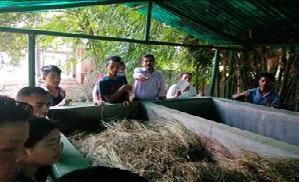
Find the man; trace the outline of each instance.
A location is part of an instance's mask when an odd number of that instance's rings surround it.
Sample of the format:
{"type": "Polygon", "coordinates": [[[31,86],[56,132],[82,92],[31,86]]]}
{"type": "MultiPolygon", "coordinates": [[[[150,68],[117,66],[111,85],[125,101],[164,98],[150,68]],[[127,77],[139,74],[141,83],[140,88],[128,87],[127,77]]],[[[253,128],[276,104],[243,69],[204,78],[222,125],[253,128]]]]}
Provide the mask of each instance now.
{"type": "Polygon", "coordinates": [[[106,59],[106,63],[107,73],[106,75],[102,77],[98,83],[99,93],[101,97],[104,102],[117,103],[123,103],[124,106],[127,107],[130,105],[129,95],[129,91],[133,90],[132,89],[132,86],[128,84],[126,77],[122,74],[118,74],[121,58],[118,56],[111,56],[106,59]]]}
{"type": "MultiPolygon", "coordinates": [[[[103,102],[100,95],[99,96],[98,87],[98,83],[99,81],[104,75],[101,74],[97,79],[94,87],[92,91],[93,103],[96,105],[101,105],[103,102]]],[[[125,63],[121,61],[119,66],[118,73],[119,74],[125,74],[125,71],[126,67],[125,63]]]]}
{"type": "Polygon", "coordinates": [[[13,99],[6,96],[0,95],[0,182],[10,182],[14,181],[15,176],[18,171],[19,166],[21,161],[25,159],[26,157],[24,148],[24,144],[28,137],[29,133],[29,126],[27,122],[33,115],[33,111],[31,106],[25,103],[18,103],[13,99]]]}
{"type": "Polygon", "coordinates": [[[23,87],[17,94],[17,100],[21,102],[25,102],[29,104],[33,107],[34,113],[35,116],[42,117],[46,117],[49,110],[49,108],[52,102],[52,99],[49,93],[44,89],[40,87],[23,87]]]}
{"type": "Polygon", "coordinates": [[[153,55],[149,54],[144,54],[141,59],[143,67],[144,68],[135,68],[133,75],[134,80],[135,78],[134,91],[134,100],[138,100],[157,99],[164,99],[166,94],[166,87],[165,80],[161,72],[157,70],[155,70],[155,58],[153,55]]]}
{"type": "Polygon", "coordinates": [[[188,72],[184,72],[180,74],[180,81],[176,84],[171,85],[168,90],[167,93],[166,97],[169,98],[182,98],[195,97],[197,94],[196,88],[191,85],[192,75],[192,74],[188,72]]]}
{"type": "Polygon", "coordinates": [[[273,107],[278,108],[280,103],[278,94],[272,89],[273,82],[275,81],[274,75],[273,75],[270,73],[262,73],[258,82],[259,86],[258,88],[249,89],[249,90],[242,92],[238,94],[234,94],[231,98],[236,99],[249,98],[250,102],[256,104],[260,105],[264,105],[268,107],[273,107]]]}

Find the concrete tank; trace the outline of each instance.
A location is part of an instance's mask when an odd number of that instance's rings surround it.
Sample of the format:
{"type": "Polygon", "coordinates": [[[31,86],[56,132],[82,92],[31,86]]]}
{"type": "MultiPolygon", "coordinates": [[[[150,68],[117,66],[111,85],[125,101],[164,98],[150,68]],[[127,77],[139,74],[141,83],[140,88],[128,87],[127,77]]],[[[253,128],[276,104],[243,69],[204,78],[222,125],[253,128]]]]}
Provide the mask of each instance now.
{"type": "MultiPolygon", "coordinates": [[[[67,135],[77,130],[90,131],[98,131],[102,129],[101,121],[108,118],[148,120],[157,119],[162,119],[176,121],[181,123],[189,130],[194,133],[216,141],[228,149],[231,154],[238,155],[245,151],[255,152],[264,155],[273,157],[294,158],[299,158],[299,149],[298,136],[299,126],[298,113],[259,106],[224,99],[204,97],[206,98],[176,99],[162,101],[144,102],[134,102],[130,108],[125,108],[120,104],[106,104],[102,106],[85,105],[77,106],[69,106],[51,107],[49,117],[57,123],[65,135],[67,135]]],[[[67,138],[63,136],[62,138],[65,145],[60,161],[53,166],[53,170],[54,178],[58,178],[64,174],[73,170],[89,166],[89,164],[70,143],[67,138]]]]}

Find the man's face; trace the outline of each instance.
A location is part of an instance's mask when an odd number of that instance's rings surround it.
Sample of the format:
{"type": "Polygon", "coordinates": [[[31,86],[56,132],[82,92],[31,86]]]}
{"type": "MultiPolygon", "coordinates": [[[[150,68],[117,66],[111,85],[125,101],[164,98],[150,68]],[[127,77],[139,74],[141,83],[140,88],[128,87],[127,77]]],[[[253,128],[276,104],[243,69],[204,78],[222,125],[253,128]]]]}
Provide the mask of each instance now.
{"type": "Polygon", "coordinates": [[[28,154],[28,158],[24,160],[25,163],[36,164],[34,165],[41,166],[47,166],[52,165],[56,162],[57,162],[60,156],[61,152],[63,148],[63,144],[61,141],[61,137],[60,132],[58,129],[54,129],[46,136],[41,140],[35,144],[36,145],[32,148],[26,148],[26,150],[28,154]]]}
{"type": "Polygon", "coordinates": [[[34,115],[40,117],[46,117],[49,110],[49,108],[51,104],[52,99],[51,98],[49,95],[44,95],[32,94],[28,97],[22,97],[18,99],[19,101],[28,103],[29,104],[33,107],[34,111],[34,115]]]}
{"type": "Polygon", "coordinates": [[[265,77],[261,77],[258,83],[259,83],[259,87],[261,91],[265,91],[266,92],[270,90],[272,86],[272,82],[269,78],[265,77]]]}
{"type": "Polygon", "coordinates": [[[118,71],[119,74],[125,74],[125,66],[124,65],[120,65],[118,71]]]}
{"type": "Polygon", "coordinates": [[[119,70],[119,67],[120,63],[119,62],[111,61],[110,59],[108,66],[106,67],[108,71],[109,74],[114,75],[116,76],[119,70]]]}
{"type": "Polygon", "coordinates": [[[45,76],[42,78],[45,80],[45,84],[48,86],[53,87],[58,87],[60,83],[61,79],[61,75],[56,73],[57,72],[50,72],[45,76]]]}
{"type": "Polygon", "coordinates": [[[150,71],[154,70],[155,62],[151,57],[144,57],[142,61],[142,64],[145,69],[150,71]]]}
{"type": "Polygon", "coordinates": [[[24,145],[24,144],[28,137],[29,133],[29,127],[28,123],[23,121],[16,122],[12,122],[6,121],[8,122],[2,122],[0,125],[0,178],[1,182],[12,182],[14,179],[19,167],[21,161],[25,159],[27,157],[25,152],[24,145]]]}
{"type": "Polygon", "coordinates": [[[190,74],[183,74],[181,78],[182,80],[186,80],[187,82],[191,83],[192,77],[190,74]]]}

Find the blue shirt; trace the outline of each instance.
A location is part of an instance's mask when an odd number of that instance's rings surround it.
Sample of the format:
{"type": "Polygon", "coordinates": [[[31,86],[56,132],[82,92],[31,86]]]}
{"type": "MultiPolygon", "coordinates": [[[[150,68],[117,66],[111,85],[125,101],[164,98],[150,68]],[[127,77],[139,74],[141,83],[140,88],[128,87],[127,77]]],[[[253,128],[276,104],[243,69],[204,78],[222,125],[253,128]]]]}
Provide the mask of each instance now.
{"type": "MultiPolygon", "coordinates": [[[[113,80],[107,76],[102,77],[98,83],[98,90],[101,96],[103,101],[107,102],[105,96],[110,96],[114,94],[122,85],[127,84],[128,84],[126,77],[122,74],[118,74],[116,80],[113,80]]],[[[124,92],[121,96],[114,101],[112,102],[115,103],[120,103],[126,101],[128,98],[128,92],[124,92]]]]}
{"type": "Polygon", "coordinates": [[[271,103],[275,108],[279,107],[280,101],[278,94],[272,90],[267,93],[264,95],[261,94],[259,90],[259,88],[252,88],[254,89],[250,89],[246,91],[249,92],[250,96],[249,98],[251,103],[257,104],[260,105],[268,105],[266,104],[271,103]]]}

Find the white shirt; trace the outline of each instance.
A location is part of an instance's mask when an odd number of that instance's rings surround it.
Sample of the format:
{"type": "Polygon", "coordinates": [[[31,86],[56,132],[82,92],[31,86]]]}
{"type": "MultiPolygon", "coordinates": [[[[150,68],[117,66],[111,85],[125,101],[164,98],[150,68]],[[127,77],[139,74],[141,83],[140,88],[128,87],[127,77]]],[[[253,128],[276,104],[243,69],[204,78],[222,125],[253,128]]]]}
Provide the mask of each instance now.
{"type": "MultiPolygon", "coordinates": [[[[196,88],[190,85],[188,86],[191,88],[187,91],[181,91],[181,95],[177,98],[182,98],[195,97],[197,95],[196,88]]],[[[176,91],[180,91],[180,88],[176,85],[178,84],[173,84],[168,90],[166,97],[169,98],[174,98],[174,96],[176,92],[176,91]]]]}
{"type": "Polygon", "coordinates": [[[165,80],[161,72],[156,70],[152,73],[150,73],[144,68],[136,68],[134,69],[133,78],[135,79],[134,90],[135,98],[144,99],[156,99],[157,96],[165,96],[166,88],[165,80]],[[141,75],[143,75],[147,77],[147,80],[143,81],[139,80],[139,79],[141,75]]]}

